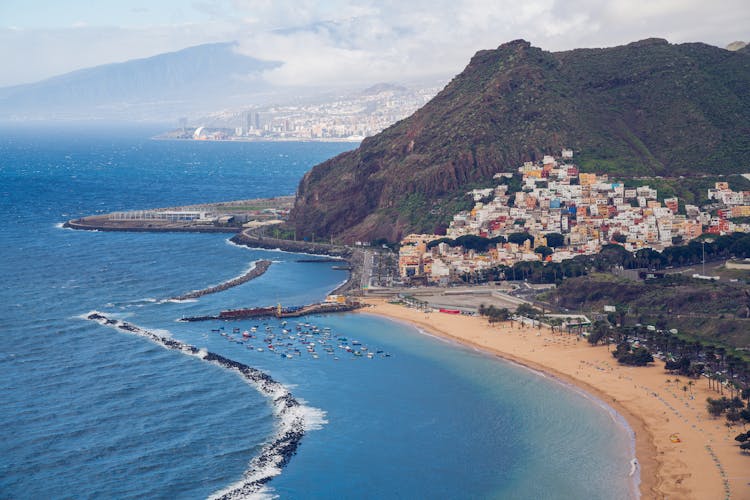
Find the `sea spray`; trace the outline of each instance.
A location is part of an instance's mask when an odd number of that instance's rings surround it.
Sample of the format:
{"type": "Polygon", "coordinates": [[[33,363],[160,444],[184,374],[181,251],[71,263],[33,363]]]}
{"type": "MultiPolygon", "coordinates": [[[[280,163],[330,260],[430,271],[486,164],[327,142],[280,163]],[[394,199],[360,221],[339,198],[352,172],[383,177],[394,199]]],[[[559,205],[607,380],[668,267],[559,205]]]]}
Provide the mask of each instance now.
{"type": "Polygon", "coordinates": [[[165,348],[175,350],[236,372],[272,401],[273,412],[278,421],[275,435],[263,446],[260,453],[250,461],[242,479],[211,495],[211,499],[239,499],[257,495],[262,492],[265,484],[280,473],[284,467],[295,453],[306,431],[316,429],[326,423],[324,411],[301,404],[290,392],[287,388],[262,371],[212,352],[174,339],[120,320],[110,318],[96,311],[92,311],[85,316],[87,319],[124,332],[144,337],[165,348]]]}

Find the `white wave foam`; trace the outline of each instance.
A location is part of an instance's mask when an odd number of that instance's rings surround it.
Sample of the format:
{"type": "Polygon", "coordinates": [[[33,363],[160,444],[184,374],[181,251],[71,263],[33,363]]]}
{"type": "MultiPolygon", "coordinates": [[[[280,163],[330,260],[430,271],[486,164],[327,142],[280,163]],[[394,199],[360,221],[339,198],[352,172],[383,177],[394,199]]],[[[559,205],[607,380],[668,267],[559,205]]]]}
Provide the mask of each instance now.
{"type": "Polygon", "coordinates": [[[305,400],[298,400],[303,404],[299,407],[305,423],[305,431],[321,430],[329,422],[327,419],[327,411],[307,405],[305,400]]]}
{"type": "Polygon", "coordinates": [[[225,240],[225,244],[227,244],[231,246],[239,247],[247,249],[249,249],[250,248],[245,245],[241,245],[236,243],[231,240],[231,238],[229,238],[225,240]]]}
{"type": "Polygon", "coordinates": [[[141,306],[145,304],[154,303],[158,303],[159,299],[148,297],[146,298],[123,301],[114,303],[115,306],[122,307],[126,307],[141,306]]]}
{"type": "MultiPolygon", "coordinates": [[[[55,223],[54,226],[55,228],[60,229],[67,231],[76,231],[76,230],[70,227],[65,227],[63,222],[58,222],[60,223],[55,223]]],[[[92,229],[92,232],[99,232],[97,231],[93,231],[92,229]]]]}
{"type": "Polygon", "coordinates": [[[287,254],[298,255],[302,255],[314,257],[319,257],[324,256],[329,257],[334,259],[338,259],[345,260],[341,258],[336,256],[329,256],[326,254],[308,253],[310,252],[294,251],[284,250],[278,247],[272,249],[259,247],[255,247],[244,244],[239,244],[227,239],[226,242],[233,246],[245,248],[251,250],[270,252],[275,252],[287,254]]]}
{"type": "Polygon", "coordinates": [[[340,287],[346,284],[349,280],[349,278],[343,280],[330,290],[328,294],[336,290],[340,287]]]}
{"type": "Polygon", "coordinates": [[[97,310],[90,310],[92,311],[75,316],[73,316],[74,319],[78,319],[89,320],[89,317],[94,314],[103,315],[103,313],[97,310]]]}
{"type": "Polygon", "coordinates": [[[79,315],[75,315],[70,317],[72,319],[78,319],[89,320],[89,316],[93,314],[103,315],[107,315],[114,318],[119,319],[130,317],[134,314],[133,313],[119,312],[111,312],[105,313],[97,310],[93,310],[86,313],[83,313],[79,315]]]}
{"type": "Polygon", "coordinates": [[[211,495],[210,498],[225,499],[270,498],[271,492],[264,484],[279,474],[295,452],[305,432],[321,428],[326,422],[326,413],[322,410],[302,404],[292,396],[288,388],[261,371],[211,352],[158,334],[166,330],[147,330],[119,320],[111,319],[98,311],[90,311],[85,318],[117,330],[144,337],[165,348],[179,351],[184,354],[198,358],[236,373],[270,400],[276,422],[276,431],[264,445],[259,454],[250,461],[242,479],[211,495]]]}

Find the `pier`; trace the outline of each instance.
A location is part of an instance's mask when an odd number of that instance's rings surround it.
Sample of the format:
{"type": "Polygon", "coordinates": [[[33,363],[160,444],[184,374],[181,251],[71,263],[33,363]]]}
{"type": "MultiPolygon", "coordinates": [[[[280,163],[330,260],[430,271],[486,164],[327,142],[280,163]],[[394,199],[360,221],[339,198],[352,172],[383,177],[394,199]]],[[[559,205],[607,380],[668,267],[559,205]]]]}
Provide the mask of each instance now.
{"type": "Polygon", "coordinates": [[[364,304],[352,301],[344,302],[330,302],[316,303],[303,306],[289,307],[274,306],[250,308],[225,310],[216,315],[199,316],[191,317],[184,317],[179,321],[194,322],[212,320],[232,320],[265,317],[288,318],[317,314],[348,312],[364,307],[364,304]]]}

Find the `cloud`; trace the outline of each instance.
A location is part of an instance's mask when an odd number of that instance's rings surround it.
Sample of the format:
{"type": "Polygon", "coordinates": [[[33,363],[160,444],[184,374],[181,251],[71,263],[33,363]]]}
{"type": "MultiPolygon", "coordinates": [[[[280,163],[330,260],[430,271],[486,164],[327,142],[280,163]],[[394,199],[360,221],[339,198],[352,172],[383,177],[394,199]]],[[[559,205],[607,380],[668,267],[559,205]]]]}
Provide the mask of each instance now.
{"type": "Polygon", "coordinates": [[[53,29],[0,29],[0,59],[5,63],[0,85],[25,82],[84,67],[146,56],[208,42],[238,40],[240,52],[258,58],[281,61],[284,65],[264,75],[269,82],[280,85],[333,86],[343,84],[401,81],[434,75],[449,76],[460,72],[477,50],[494,48],[510,40],[523,38],[547,50],[566,50],[578,47],[599,47],[617,45],[657,35],[672,42],[704,41],[721,47],[732,41],[749,39],[750,12],[744,0],[586,0],[347,0],[198,0],[179,4],[192,23],[174,24],[170,16],[159,19],[156,8],[145,17],[153,25],[131,28],[94,25],[53,29]]]}
{"type": "Polygon", "coordinates": [[[547,50],[564,50],[580,47],[597,47],[617,45],[654,36],[663,37],[673,42],[702,41],[722,46],[734,39],[741,39],[750,20],[750,11],[742,0],[721,0],[709,3],[697,0],[621,0],[606,2],[595,0],[468,0],[440,1],[413,0],[409,2],[387,1],[331,2],[302,1],[293,5],[271,1],[238,1],[234,5],[243,16],[244,29],[238,36],[241,52],[256,57],[283,61],[283,66],[265,74],[268,80],[277,85],[332,85],[336,83],[370,83],[375,81],[400,80],[438,74],[457,74],[476,51],[495,47],[509,40],[523,38],[547,50]]]}

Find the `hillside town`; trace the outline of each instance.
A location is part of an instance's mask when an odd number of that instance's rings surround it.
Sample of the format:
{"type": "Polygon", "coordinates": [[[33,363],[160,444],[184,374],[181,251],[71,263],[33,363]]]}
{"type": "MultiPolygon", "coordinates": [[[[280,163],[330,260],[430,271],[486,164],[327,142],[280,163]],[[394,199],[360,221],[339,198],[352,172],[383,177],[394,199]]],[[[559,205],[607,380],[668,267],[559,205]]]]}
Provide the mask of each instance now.
{"type": "Polygon", "coordinates": [[[734,192],[726,182],[716,182],[714,188],[708,190],[707,197],[722,207],[712,213],[696,205],[682,204],[677,197],[659,199],[657,190],[647,186],[629,187],[604,175],[582,173],[572,161],[573,151],[565,148],[559,157],[546,156],[539,162],[526,162],[515,172],[502,172],[495,175],[497,187],[470,191],[475,203],[472,209],[455,215],[445,235],[427,234],[410,234],[402,240],[399,255],[399,271],[402,278],[421,278],[430,283],[448,284],[458,275],[502,265],[510,266],[521,261],[559,262],[584,254],[597,254],[606,244],[619,244],[631,252],[646,248],[661,251],[670,246],[683,243],[707,233],[719,235],[737,231],[750,231],[748,224],[736,222],[732,219],[750,216],[750,191],[734,192]],[[467,235],[491,240],[486,251],[465,248],[460,242],[467,235]]]}

